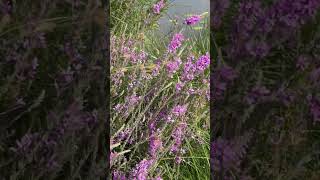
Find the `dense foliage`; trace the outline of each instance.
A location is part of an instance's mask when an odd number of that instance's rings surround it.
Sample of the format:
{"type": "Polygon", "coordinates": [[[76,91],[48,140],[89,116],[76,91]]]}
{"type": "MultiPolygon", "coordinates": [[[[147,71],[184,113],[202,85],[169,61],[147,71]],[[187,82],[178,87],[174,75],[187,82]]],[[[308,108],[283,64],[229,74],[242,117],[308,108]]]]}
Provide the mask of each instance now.
{"type": "Polygon", "coordinates": [[[0,179],[99,179],[106,175],[107,153],[105,145],[106,127],[106,101],[100,97],[105,97],[105,89],[104,84],[106,72],[104,52],[106,47],[105,30],[106,16],[103,1],[63,0],[44,0],[40,1],[28,0],[20,1],[2,0],[0,4],[0,129],[0,179]]]}
{"type": "Polygon", "coordinates": [[[320,107],[319,85],[320,31],[320,0],[273,0],[268,1],[252,0],[237,1],[229,0],[214,1],[212,12],[214,17],[211,22],[213,32],[211,48],[214,61],[212,92],[214,99],[213,127],[210,128],[214,136],[211,145],[211,167],[215,178],[220,179],[319,179],[320,175],[319,153],[320,141],[319,117],[320,107]]]}
{"type": "Polygon", "coordinates": [[[209,108],[208,104],[209,98],[209,66],[210,62],[209,47],[209,30],[207,19],[204,15],[192,15],[173,20],[177,23],[173,31],[168,37],[160,33],[157,24],[158,19],[164,14],[168,7],[168,0],[152,1],[140,0],[136,1],[126,0],[121,1],[115,0],[111,2],[111,93],[111,168],[114,180],[120,180],[132,179],[136,180],[163,179],[209,179],[209,108]],[[201,27],[197,32],[192,27],[201,27]],[[185,31],[190,30],[191,34],[185,31]]]}

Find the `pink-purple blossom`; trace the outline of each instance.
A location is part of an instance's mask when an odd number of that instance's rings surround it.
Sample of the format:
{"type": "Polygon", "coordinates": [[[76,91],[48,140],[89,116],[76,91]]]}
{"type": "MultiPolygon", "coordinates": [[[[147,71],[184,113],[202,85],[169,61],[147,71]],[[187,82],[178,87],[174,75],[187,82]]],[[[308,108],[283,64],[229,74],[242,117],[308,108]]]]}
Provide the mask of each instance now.
{"type": "Polygon", "coordinates": [[[186,113],[187,109],[187,105],[179,105],[175,106],[172,110],[173,115],[178,116],[176,117],[182,116],[186,113]]]}
{"type": "Polygon", "coordinates": [[[153,12],[156,14],[160,14],[161,9],[165,6],[164,0],[160,0],[160,1],[153,5],[153,12]]]}
{"type": "Polygon", "coordinates": [[[185,129],[187,126],[188,125],[184,122],[180,122],[174,130],[172,134],[172,137],[174,141],[173,145],[171,147],[170,151],[174,153],[177,153],[180,149],[183,139],[185,133],[185,129]]]}
{"type": "Polygon", "coordinates": [[[190,25],[194,25],[198,23],[201,19],[201,16],[199,15],[194,15],[192,16],[191,16],[185,19],[184,25],[185,24],[190,25]]]}
{"type": "Polygon", "coordinates": [[[166,65],[169,75],[171,75],[175,73],[179,70],[180,66],[182,63],[180,58],[175,58],[174,60],[167,63],[166,65]]]}
{"type": "Polygon", "coordinates": [[[155,135],[154,135],[150,137],[149,152],[149,153],[152,157],[156,157],[157,152],[162,148],[162,142],[161,138],[155,135]]]}
{"type": "Polygon", "coordinates": [[[137,164],[135,168],[132,172],[132,176],[131,174],[133,180],[147,180],[148,178],[148,172],[150,168],[154,162],[154,160],[148,160],[144,159],[139,163],[137,164]]]}
{"type": "Polygon", "coordinates": [[[210,65],[210,55],[207,53],[206,55],[202,55],[198,60],[197,59],[196,66],[199,71],[203,71],[204,70],[210,65]]]}
{"type": "Polygon", "coordinates": [[[182,40],[183,42],[185,38],[184,37],[182,33],[178,33],[174,35],[169,45],[168,50],[171,53],[175,53],[178,48],[182,45],[182,40]]]}
{"type": "Polygon", "coordinates": [[[182,78],[184,81],[189,81],[194,79],[195,73],[197,69],[195,64],[192,62],[193,58],[194,57],[189,57],[187,61],[184,65],[183,71],[182,78]]]}
{"type": "Polygon", "coordinates": [[[185,84],[181,82],[178,82],[175,87],[177,89],[175,90],[179,92],[180,91],[181,91],[185,84]]]}

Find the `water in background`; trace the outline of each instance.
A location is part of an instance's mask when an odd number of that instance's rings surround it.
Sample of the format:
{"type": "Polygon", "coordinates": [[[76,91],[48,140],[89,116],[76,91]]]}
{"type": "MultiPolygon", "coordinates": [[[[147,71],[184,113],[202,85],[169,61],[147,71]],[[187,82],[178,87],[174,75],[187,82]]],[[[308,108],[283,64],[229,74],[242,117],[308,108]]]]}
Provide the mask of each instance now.
{"type": "Polygon", "coordinates": [[[179,18],[179,23],[181,23],[181,18],[182,18],[186,17],[186,14],[201,14],[205,12],[209,12],[210,4],[210,0],[172,0],[168,2],[170,3],[169,8],[167,12],[167,14],[163,15],[164,16],[159,19],[160,32],[164,34],[165,34],[169,33],[173,26],[171,21],[170,23],[170,19],[177,19],[178,16],[179,18]]]}

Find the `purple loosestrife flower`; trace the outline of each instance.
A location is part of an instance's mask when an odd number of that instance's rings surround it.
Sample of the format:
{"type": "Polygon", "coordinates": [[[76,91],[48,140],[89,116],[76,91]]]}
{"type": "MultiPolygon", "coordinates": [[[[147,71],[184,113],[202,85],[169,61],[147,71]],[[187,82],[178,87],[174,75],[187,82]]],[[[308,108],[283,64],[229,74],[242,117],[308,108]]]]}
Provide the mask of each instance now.
{"type": "Polygon", "coordinates": [[[147,59],[148,55],[146,52],[142,51],[141,51],[138,56],[141,61],[142,62],[143,62],[147,59]]]}
{"type": "Polygon", "coordinates": [[[168,115],[165,119],[166,122],[170,123],[174,122],[174,118],[170,115],[168,115]]]}
{"type": "Polygon", "coordinates": [[[200,72],[205,70],[210,64],[210,56],[208,52],[206,55],[203,55],[197,60],[196,65],[197,68],[200,72]]]}
{"type": "Polygon", "coordinates": [[[116,113],[120,113],[120,111],[123,111],[121,110],[125,108],[123,104],[118,104],[114,106],[113,110],[116,111],[118,112],[116,113]]]}
{"type": "Polygon", "coordinates": [[[180,58],[175,58],[174,60],[167,63],[166,65],[167,71],[168,69],[169,76],[171,76],[179,70],[181,63],[182,63],[180,58]]]}
{"type": "Polygon", "coordinates": [[[149,150],[149,154],[154,158],[156,157],[157,153],[162,147],[162,143],[161,138],[155,135],[152,135],[150,138],[149,150]]]}
{"type": "Polygon", "coordinates": [[[201,16],[199,15],[194,15],[192,16],[191,16],[185,19],[184,25],[185,24],[190,25],[194,25],[200,21],[201,20],[201,16]]]}
{"type": "Polygon", "coordinates": [[[175,162],[176,164],[180,164],[182,162],[182,158],[180,156],[176,156],[175,158],[175,162]]]}
{"type": "Polygon", "coordinates": [[[148,172],[150,168],[154,162],[154,160],[148,160],[144,159],[139,163],[137,164],[134,170],[133,170],[131,175],[133,180],[148,180],[148,172]]]}
{"type": "Polygon", "coordinates": [[[118,153],[116,152],[110,152],[110,160],[111,164],[112,164],[114,160],[115,160],[118,155],[118,153]]]}
{"type": "Polygon", "coordinates": [[[189,88],[187,92],[188,95],[192,95],[197,93],[196,90],[192,89],[194,88],[189,88]]]}
{"type": "Polygon", "coordinates": [[[172,137],[174,141],[173,145],[171,146],[170,151],[173,153],[178,153],[183,140],[183,139],[187,125],[185,122],[180,122],[174,130],[171,136],[172,136],[172,137]]]}
{"type": "Polygon", "coordinates": [[[184,65],[183,73],[182,77],[183,81],[188,81],[193,80],[195,75],[194,75],[197,69],[196,65],[194,63],[193,65],[192,58],[194,57],[189,57],[187,62],[184,65]]]}
{"type": "Polygon", "coordinates": [[[161,64],[161,62],[159,61],[157,62],[156,62],[155,66],[152,70],[152,76],[158,76],[160,72],[161,64]]]}
{"type": "Polygon", "coordinates": [[[158,119],[154,119],[150,121],[148,125],[149,131],[150,136],[151,136],[156,132],[157,122],[158,124],[158,119]]]}
{"type": "Polygon", "coordinates": [[[172,110],[172,114],[176,116],[176,117],[180,117],[184,115],[186,113],[187,109],[187,105],[179,105],[175,106],[172,110]]]}
{"type": "Polygon", "coordinates": [[[130,133],[132,132],[132,129],[130,128],[126,128],[126,129],[119,133],[117,137],[116,136],[117,142],[118,142],[122,141],[128,138],[130,133]]]}
{"type": "Polygon", "coordinates": [[[171,53],[175,53],[178,48],[182,45],[182,41],[184,41],[184,37],[183,34],[179,33],[178,33],[174,35],[169,45],[168,50],[171,53]]]}
{"type": "Polygon", "coordinates": [[[175,87],[177,92],[180,92],[184,86],[185,84],[181,82],[178,82],[175,87]]]}
{"type": "Polygon", "coordinates": [[[141,96],[137,96],[135,93],[132,95],[127,97],[126,100],[128,106],[130,107],[134,106],[139,103],[140,99],[141,101],[141,96]]]}
{"type": "Polygon", "coordinates": [[[160,0],[160,1],[153,5],[153,12],[156,14],[160,14],[161,9],[165,6],[164,0],[160,0]]]}
{"type": "Polygon", "coordinates": [[[138,63],[138,59],[139,59],[138,55],[133,51],[134,52],[129,52],[131,53],[126,56],[130,58],[128,59],[132,62],[130,63],[136,64],[134,63],[138,63]]]}
{"type": "Polygon", "coordinates": [[[126,176],[123,172],[116,170],[115,169],[112,173],[112,180],[128,180],[126,176]]]}

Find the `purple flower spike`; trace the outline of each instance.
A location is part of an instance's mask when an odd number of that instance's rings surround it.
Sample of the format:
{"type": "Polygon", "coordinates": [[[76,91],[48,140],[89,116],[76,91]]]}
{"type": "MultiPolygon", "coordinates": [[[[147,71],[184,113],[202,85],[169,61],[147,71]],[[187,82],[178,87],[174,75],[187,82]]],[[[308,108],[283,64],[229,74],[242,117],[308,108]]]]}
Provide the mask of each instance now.
{"type": "Polygon", "coordinates": [[[200,71],[204,71],[210,64],[210,56],[207,52],[207,54],[200,57],[196,63],[197,69],[200,71]]]}
{"type": "Polygon", "coordinates": [[[148,160],[144,159],[139,163],[137,164],[133,172],[132,173],[132,179],[135,180],[147,180],[148,178],[148,171],[153,163],[153,160],[148,160]]]}
{"type": "Polygon", "coordinates": [[[185,133],[185,129],[187,126],[188,125],[184,122],[180,122],[173,132],[172,135],[173,141],[174,139],[174,143],[171,147],[170,151],[173,153],[178,153],[182,144],[183,138],[185,133]]]}
{"type": "Polygon", "coordinates": [[[171,53],[175,53],[178,48],[182,45],[182,41],[184,41],[184,37],[183,34],[179,33],[178,33],[174,35],[169,45],[168,50],[171,53]]]}
{"type": "Polygon", "coordinates": [[[156,14],[160,14],[161,9],[165,6],[164,1],[162,0],[160,0],[158,3],[154,4],[153,8],[153,12],[156,14]]]}
{"type": "Polygon", "coordinates": [[[156,157],[157,151],[162,148],[162,142],[160,138],[156,136],[152,136],[150,139],[149,152],[152,157],[156,157]]]}
{"type": "Polygon", "coordinates": [[[174,107],[172,111],[173,114],[178,117],[181,116],[182,116],[186,113],[187,107],[187,105],[182,105],[184,106],[178,105],[174,107]]]}
{"type": "Polygon", "coordinates": [[[185,19],[184,25],[185,24],[190,25],[194,25],[198,23],[201,19],[201,16],[199,15],[194,15],[192,16],[191,16],[185,19]]]}
{"type": "Polygon", "coordinates": [[[127,179],[124,173],[119,171],[113,171],[112,176],[112,180],[127,180],[127,179]]]}
{"type": "Polygon", "coordinates": [[[176,91],[180,92],[184,86],[184,83],[180,82],[179,81],[176,85],[176,91]]]}
{"type": "Polygon", "coordinates": [[[181,60],[178,58],[177,57],[174,61],[168,62],[168,64],[166,66],[170,76],[176,72],[177,71],[178,71],[181,64],[181,60]]]}

